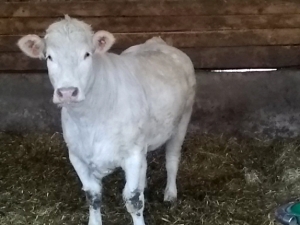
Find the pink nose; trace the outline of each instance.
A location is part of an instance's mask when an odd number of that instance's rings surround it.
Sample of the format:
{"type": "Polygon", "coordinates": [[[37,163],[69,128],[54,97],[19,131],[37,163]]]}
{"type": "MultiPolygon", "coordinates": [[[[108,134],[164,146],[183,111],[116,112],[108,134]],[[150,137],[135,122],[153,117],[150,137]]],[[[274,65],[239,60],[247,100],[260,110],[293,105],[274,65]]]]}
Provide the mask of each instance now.
{"type": "Polygon", "coordinates": [[[68,101],[75,100],[77,99],[78,93],[79,91],[77,87],[65,87],[63,88],[58,88],[57,90],[57,94],[60,99],[64,101],[64,100],[68,101]]]}

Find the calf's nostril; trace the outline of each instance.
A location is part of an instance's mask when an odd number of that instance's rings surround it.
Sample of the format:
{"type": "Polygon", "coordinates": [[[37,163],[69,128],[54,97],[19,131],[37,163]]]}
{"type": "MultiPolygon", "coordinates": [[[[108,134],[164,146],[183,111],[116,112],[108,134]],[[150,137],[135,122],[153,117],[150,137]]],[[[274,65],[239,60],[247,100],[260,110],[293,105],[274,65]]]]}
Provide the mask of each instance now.
{"type": "Polygon", "coordinates": [[[78,88],[75,88],[72,94],[73,97],[76,97],[78,94],[78,88]]]}
{"type": "Polygon", "coordinates": [[[62,93],[58,88],[57,93],[59,97],[63,97],[63,94],[62,93]]]}

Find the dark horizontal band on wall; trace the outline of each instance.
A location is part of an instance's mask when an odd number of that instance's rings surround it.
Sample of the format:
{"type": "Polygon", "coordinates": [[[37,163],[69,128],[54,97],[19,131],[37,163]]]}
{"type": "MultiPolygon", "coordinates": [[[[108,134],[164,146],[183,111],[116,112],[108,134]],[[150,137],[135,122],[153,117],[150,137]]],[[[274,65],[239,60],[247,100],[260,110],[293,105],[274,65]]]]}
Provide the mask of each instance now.
{"type": "MultiPolygon", "coordinates": [[[[211,48],[184,48],[182,49],[192,60],[196,69],[210,69],[247,68],[271,68],[292,67],[300,65],[300,46],[256,46],[254,47],[227,47],[219,48],[221,47],[211,48]]],[[[23,53],[16,52],[14,53],[0,53],[0,71],[36,71],[46,70],[46,63],[37,59],[32,59],[24,55],[23,53]]],[[[113,52],[120,53],[121,49],[114,49],[113,52]]]]}
{"type": "MultiPolygon", "coordinates": [[[[193,31],[224,30],[257,29],[268,29],[291,28],[300,28],[300,14],[296,14],[292,15],[241,15],[235,16],[231,15],[221,16],[166,16],[132,17],[96,17],[82,18],[84,21],[92,26],[94,30],[107,30],[111,32],[118,33],[151,32],[167,32],[184,31],[188,32],[193,31]]],[[[51,18],[0,18],[0,35],[21,35],[31,33],[42,35],[47,27],[59,19],[51,18]]]]}
{"type": "MultiPolygon", "coordinates": [[[[252,46],[264,46],[300,45],[300,29],[259,29],[257,30],[245,30],[211,31],[183,32],[164,32],[142,33],[114,33],[116,39],[115,48],[127,48],[133,45],[142,43],[155,36],[161,36],[166,41],[174,46],[179,48],[218,47],[229,47],[252,46]]],[[[0,52],[19,52],[20,50],[16,44],[21,35],[0,35],[0,52]]]]}
{"type": "Polygon", "coordinates": [[[118,16],[156,16],[160,15],[171,16],[211,15],[251,15],[274,14],[295,14],[300,13],[300,2],[296,0],[267,0],[263,1],[259,0],[249,0],[245,1],[237,0],[203,0],[167,1],[149,1],[145,0],[127,1],[122,0],[98,1],[73,1],[49,0],[41,2],[40,0],[24,0],[17,2],[19,0],[14,0],[14,2],[2,2],[0,9],[0,17],[54,17],[61,16],[68,13],[72,16],[83,17],[118,16]]]}

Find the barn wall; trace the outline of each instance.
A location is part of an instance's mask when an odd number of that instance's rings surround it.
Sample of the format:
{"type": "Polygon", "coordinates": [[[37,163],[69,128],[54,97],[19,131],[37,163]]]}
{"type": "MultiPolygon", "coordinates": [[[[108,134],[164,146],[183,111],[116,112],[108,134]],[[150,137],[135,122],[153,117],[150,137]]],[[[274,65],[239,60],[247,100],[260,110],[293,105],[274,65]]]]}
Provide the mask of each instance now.
{"type": "Polygon", "coordinates": [[[60,131],[59,111],[51,102],[51,87],[47,78],[45,62],[27,57],[16,47],[16,42],[22,35],[33,33],[43,36],[48,25],[67,14],[81,19],[92,25],[94,30],[105,29],[114,33],[117,39],[112,51],[117,53],[132,45],[141,43],[153,36],[160,36],[189,55],[197,69],[198,93],[190,131],[196,130],[200,133],[228,134],[239,135],[298,136],[300,133],[298,97],[299,73],[295,70],[285,70],[268,73],[218,73],[202,72],[206,69],[245,68],[299,68],[300,58],[300,2],[296,0],[225,0],[166,0],[162,1],[152,0],[114,0],[110,1],[48,0],[0,0],[0,130],[17,132],[34,131],[60,131]]]}
{"type": "MultiPolygon", "coordinates": [[[[300,135],[300,80],[299,71],[291,71],[262,72],[246,73],[214,73],[197,71],[197,96],[191,123],[189,131],[196,131],[200,134],[207,133],[211,134],[240,135],[253,136],[258,137],[262,136],[277,137],[294,137],[300,135]]],[[[0,130],[15,132],[51,132],[60,131],[60,122],[59,109],[51,103],[52,89],[46,74],[1,74],[0,79],[0,130]]]]}
{"type": "Polygon", "coordinates": [[[39,71],[47,69],[45,63],[38,60],[30,59],[20,52],[16,45],[17,40],[23,35],[33,33],[43,36],[46,28],[52,23],[62,18],[64,14],[79,18],[92,25],[95,30],[104,29],[114,33],[117,39],[113,51],[118,52],[132,45],[141,43],[151,37],[159,35],[189,55],[197,69],[230,68],[258,68],[262,67],[269,68],[283,68],[298,67],[300,60],[300,5],[299,0],[249,0],[245,1],[237,0],[184,0],[171,1],[145,0],[127,1],[123,0],[97,1],[21,0],[10,0],[5,2],[0,2],[0,71],[39,71]]]}

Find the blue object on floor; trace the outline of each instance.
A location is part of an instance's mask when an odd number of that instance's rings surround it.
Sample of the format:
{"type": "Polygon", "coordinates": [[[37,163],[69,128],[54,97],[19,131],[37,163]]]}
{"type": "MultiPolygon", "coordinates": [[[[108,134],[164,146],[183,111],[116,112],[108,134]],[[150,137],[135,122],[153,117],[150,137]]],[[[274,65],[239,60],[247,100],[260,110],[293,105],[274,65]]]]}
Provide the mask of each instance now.
{"type": "Polygon", "coordinates": [[[275,215],[276,220],[283,225],[300,225],[300,202],[298,201],[294,201],[296,202],[291,202],[282,206],[281,206],[276,210],[275,215]]]}

